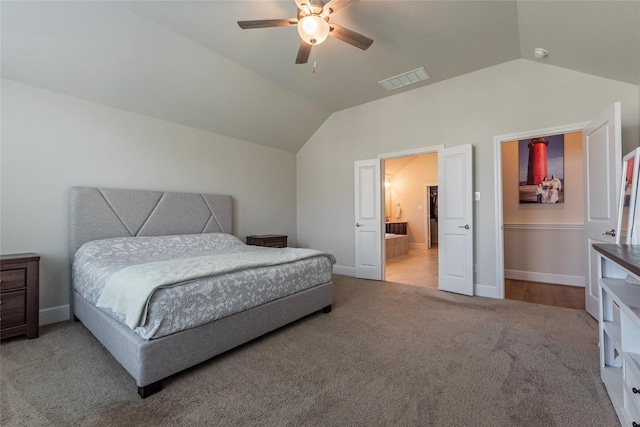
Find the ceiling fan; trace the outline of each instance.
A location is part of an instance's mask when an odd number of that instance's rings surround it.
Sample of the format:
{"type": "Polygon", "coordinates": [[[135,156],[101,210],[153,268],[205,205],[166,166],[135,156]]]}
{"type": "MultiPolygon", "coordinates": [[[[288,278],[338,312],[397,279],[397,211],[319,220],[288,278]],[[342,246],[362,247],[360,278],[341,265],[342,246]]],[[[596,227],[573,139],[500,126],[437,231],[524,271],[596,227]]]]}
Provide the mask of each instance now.
{"type": "Polygon", "coordinates": [[[331,0],[325,4],[322,0],[294,0],[299,10],[296,18],[238,21],[238,25],[243,29],[248,29],[289,26],[297,26],[301,40],[295,63],[300,64],[307,63],[312,46],[321,44],[329,35],[363,50],[368,49],[374,41],[360,34],[330,22],[330,18],[338,12],[359,0],[331,0]]]}

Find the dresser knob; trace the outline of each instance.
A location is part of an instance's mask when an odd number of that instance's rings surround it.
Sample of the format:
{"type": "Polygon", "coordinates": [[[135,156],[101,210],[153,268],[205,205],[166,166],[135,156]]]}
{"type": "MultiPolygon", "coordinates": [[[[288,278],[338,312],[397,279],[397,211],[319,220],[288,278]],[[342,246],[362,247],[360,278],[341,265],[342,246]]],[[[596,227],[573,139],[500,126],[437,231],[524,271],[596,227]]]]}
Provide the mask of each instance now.
{"type": "Polygon", "coordinates": [[[634,394],[639,394],[640,392],[640,390],[634,387],[633,386],[632,390],[634,394]]]}

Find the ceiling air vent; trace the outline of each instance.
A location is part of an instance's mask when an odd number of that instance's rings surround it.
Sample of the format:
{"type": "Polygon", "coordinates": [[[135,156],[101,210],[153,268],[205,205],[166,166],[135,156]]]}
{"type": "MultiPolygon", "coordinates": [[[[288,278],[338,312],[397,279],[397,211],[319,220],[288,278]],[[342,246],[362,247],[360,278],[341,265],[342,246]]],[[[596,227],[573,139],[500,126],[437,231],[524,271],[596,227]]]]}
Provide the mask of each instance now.
{"type": "Polygon", "coordinates": [[[394,90],[429,79],[430,76],[423,67],[419,68],[411,71],[392,77],[382,80],[378,82],[385,90],[390,91],[394,90]]]}

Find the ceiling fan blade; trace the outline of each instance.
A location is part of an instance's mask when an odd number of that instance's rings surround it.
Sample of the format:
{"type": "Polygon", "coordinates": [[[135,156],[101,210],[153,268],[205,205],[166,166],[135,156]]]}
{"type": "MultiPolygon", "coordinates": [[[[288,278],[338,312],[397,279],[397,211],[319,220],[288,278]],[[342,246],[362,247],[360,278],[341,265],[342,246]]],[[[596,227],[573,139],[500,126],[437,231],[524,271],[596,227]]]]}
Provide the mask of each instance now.
{"type": "Polygon", "coordinates": [[[238,25],[243,29],[267,28],[272,27],[294,26],[297,25],[298,21],[296,18],[290,18],[288,19],[280,19],[260,20],[242,21],[238,21],[238,25]]]}
{"type": "Polygon", "coordinates": [[[298,52],[295,63],[298,64],[303,64],[307,63],[311,51],[312,45],[305,42],[305,41],[301,40],[298,52]]]}
{"type": "Polygon", "coordinates": [[[308,0],[294,0],[299,10],[300,10],[308,14],[311,12],[311,2],[308,0]]]}
{"type": "Polygon", "coordinates": [[[361,49],[365,50],[369,48],[373,42],[373,40],[356,32],[350,30],[340,26],[336,24],[330,24],[330,30],[329,35],[361,49]]]}
{"type": "Polygon", "coordinates": [[[322,14],[320,15],[324,18],[331,16],[343,9],[358,1],[359,0],[331,0],[324,5],[322,14]]]}

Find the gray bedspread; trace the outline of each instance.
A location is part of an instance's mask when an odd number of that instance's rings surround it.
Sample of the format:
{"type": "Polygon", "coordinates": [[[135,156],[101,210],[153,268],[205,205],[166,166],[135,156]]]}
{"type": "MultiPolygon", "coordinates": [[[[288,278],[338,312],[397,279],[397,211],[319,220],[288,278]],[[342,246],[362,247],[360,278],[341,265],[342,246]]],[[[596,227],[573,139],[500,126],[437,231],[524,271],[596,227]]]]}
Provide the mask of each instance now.
{"type": "MultiPolygon", "coordinates": [[[[145,320],[133,330],[145,339],[156,338],[203,324],[330,281],[335,257],[318,251],[316,256],[272,266],[258,267],[224,273],[187,282],[179,285],[155,290],[151,295],[145,320]]],[[[117,272],[134,265],[173,259],[228,254],[244,254],[263,251],[276,251],[280,249],[247,246],[234,236],[221,233],[193,235],[114,238],[89,242],[82,246],[75,255],[72,272],[74,289],[89,302],[96,304],[99,299],[108,280],[117,272]]],[[[113,317],[124,323],[125,317],[106,308],[100,308],[113,317]]]]}

